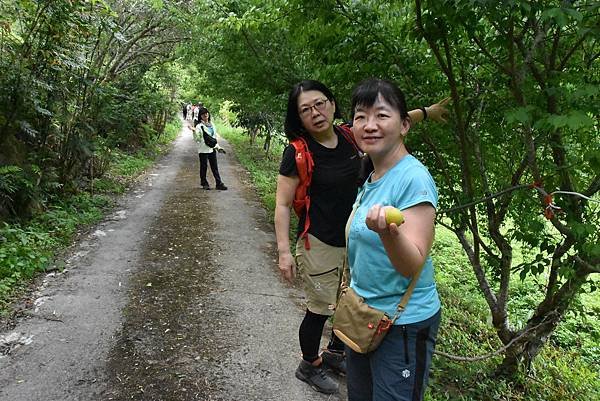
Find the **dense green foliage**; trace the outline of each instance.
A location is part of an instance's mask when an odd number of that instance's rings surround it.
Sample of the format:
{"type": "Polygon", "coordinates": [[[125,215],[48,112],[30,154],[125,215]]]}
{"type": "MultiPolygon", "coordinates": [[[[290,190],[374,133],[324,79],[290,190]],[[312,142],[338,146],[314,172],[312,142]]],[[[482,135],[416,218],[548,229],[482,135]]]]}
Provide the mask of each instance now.
{"type": "Polygon", "coordinates": [[[438,223],[456,234],[467,257],[501,343],[507,346],[501,368],[507,375],[526,370],[567,313],[598,314],[580,307],[579,294],[595,291],[600,258],[600,212],[598,193],[600,186],[599,104],[600,6],[599,2],[451,0],[389,2],[385,1],[245,1],[211,3],[198,15],[195,46],[187,50],[191,60],[202,66],[202,83],[205,93],[235,102],[240,122],[252,137],[262,131],[269,144],[284,115],[286,93],[293,83],[305,78],[321,79],[337,93],[338,106],[347,107],[351,86],[367,76],[379,76],[399,82],[413,108],[450,94],[452,101],[452,120],[448,126],[426,124],[415,128],[408,142],[414,153],[429,166],[441,191],[438,223]],[[527,279],[537,283],[524,298],[516,289],[527,279]]]}
{"type": "Polygon", "coordinates": [[[79,230],[101,220],[108,207],[113,205],[113,196],[121,193],[162,154],[169,150],[171,142],[181,130],[181,123],[177,120],[166,125],[164,136],[148,143],[134,154],[128,154],[118,151],[110,153],[110,166],[102,178],[95,178],[93,182],[87,189],[69,197],[58,197],[48,204],[46,210],[26,222],[9,224],[5,222],[0,229],[0,308],[14,294],[15,290],[38,272],[62,268],[60,262],[54,264],[54,257],[71,242],[79,230]]]}
{"type": "MultiPolygon", "coordinates": [[[[468,363],[455,361],[442,356],[434,356],[431,382],[426,399],[433,401],[452,400],[526,400],[530,401],[589,400],[597,398],[600,394],[598,343],[600,332],[600,323],[583,315],[570,314],[558,329],[556,340],[544,350],[534,365],[534,372],[517,382],[501,379],[494,374],[494,367],[501,361],[501,355],[468,363]]],[[[432,253],[436,267],[436,277],[443,305],[443,312],[437,349],[455,355],[472,356],[491,353],[502,345],[490,323],[486,303],[478,293],[478,284],[472,274],[468,274],[469,262],[455,236],[447,229],[440,227],[437,231],[432,253]]],[[[246,168],[269,214],[273,216],[274,208],[273,194],[276,184],[277,169],[275,160],[265,157],[262,147],[250,144],[250,138],[238,129],[223,127],[218,131],[234,146],[236,156],[246,168]]],[[[519,283],[515,291],[519,293],[519,302],[534,303],[538,300],[528,300],[526,294],[534,291],[537,285],[533,279],[519,283]]],[[[600,301],[590,297],[581,301],[598,310],[600,301]]],[[[278,155],[282,149],[279,145],[273,152],[278,155]]]]}
{"type": "Polygon", "coordinates": [[[182,14],[186,12],[177,2],[135,1],[47,1],[16,0],[0,3],[0,223],[0,298],[4,299],[14,285],[47,266],[55,251],[68,243],[78,226],[98,220],[107,201],[105,194],[123,191],[127,183],[121,177],[134,176],[151,163],[152,153],[165,134],[167,123],[179,109],[178,85],[183,75],[178,64],[173,62],[174,45],[185,38],[182,14]]]}
{"type": "Polygon", "coordinates": [[[105,1],[47,1],[15,0],[0,3],[0,166],[0,219],[14,220],[32,217],[49,206],[55,196],[62,194],[75,194],[97,177],[101,177],[109,167],[110,151],[116,149],[127,151],[143,146],[163,133],[167,121],[178,107],[177,86],[180,74],[178,65],[171,63],[174,45],[185,38],[181,13],[186,12],[175,2],[109,0],[105,1]]]}

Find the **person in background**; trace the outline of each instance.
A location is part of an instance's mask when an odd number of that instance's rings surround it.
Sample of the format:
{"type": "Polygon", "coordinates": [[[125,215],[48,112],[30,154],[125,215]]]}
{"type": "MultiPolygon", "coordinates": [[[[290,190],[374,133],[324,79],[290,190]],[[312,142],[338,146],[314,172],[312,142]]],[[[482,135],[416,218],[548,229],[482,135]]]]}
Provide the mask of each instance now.
{"type": "Polygon", "coordinates": [[[199,113],[201,109],[201,108],[199,104],[195,104],[197,105],[193,105],[192,110],[192,123],[194,127],[199,123],[199,113]]]}
{"type": "Polygon", "coordinates": [[[189,121],[193,120],[192,119],[193,105],[190,103],[188,103],[186,107],[186,119],[189,121]]]}
{"type": "MultiPolygon", "coordinates": [[[[298,266],[307,300],[307,308],[299,330],[299,338],[302,358],[295,374],[297,378],[308,383],[315,390],[325,393],[334,393],[338,391],[338,383],[324,371],[331,370],[339,374],[345,374],[344,345],[333,333],[325,351],[319,353],[322,333],[326,321],[334,312],[345,251],[345,239],[344,228],[357,193],[361,162],[360,153],[343,134],[339,126],[334,125],[334,120],[343,118],[333,94],[325,85],[318,81],[306,80],[294,85],[289,94],[284,130],[289,141],[299,137],[305,138],[314,161],[314,169],[310,191],[309,225],[308,235],[310,250],[305,249],[305,242],[297,237],[295,245],[295,257],[291,254],[289,233],[290,223],[290,209],[300,182],[295,160],[295,149],[291,144],[285,148],[279,170],[276,193],[275,226],[279,256],[279,270],[285,279],[292,282],[298,266]]],[[[429,107],[411,111],[413,122],[421,121],[428,115],[436,121],[445,121],[443,116],[447,112],[444,101],[429,107]]],[[[300,216],[297,231],[298,236],[304,231],[306,216],[300,216]]]]}
{"type": "Polygon", "coordinates": [[[358,206],[349,227],[348,254],[351,281],[350,286],[369,306],[384,311],[390,316],[394,316],[398,305],[413,276],[422,269],[413,293],[404,311],[398,318],[376,350],[368,354],[360,354],[346,347],[348,395],[349,401],[387,400],[392,401],[422,400],[427,381],[441,316],[440,302],[434,279],[434,273],[430,252],[434,237],[435,210],[438,198],[435,184],[426,167],[407,151],[405,140],[411,125],[411,118],[407,112],[404,95],[393,82],[373,78],[361,82],[351,95],[353,130],[357,143],[369,156],[373,164],[373,170],[357,197],[358,206]],[[405,217],[404,224],[386,223],[385,210],[391,206],[401,210],[405,217]]]}
{"type": "Polygon", "coordinates": [[[197,144],[200,164],[200,179],[202,188],[206,190],[211,190],[207,178],[207,164],[209,164],[215,181],[215,188],[218,190],[228,190],[227,186],[223,183],[218,170],[217,153],[226,153],[218,144],[213,148],[206,145],[204,141],[203,132],[215,138],[217,137],[216,127],[212,123],[210,113],[206,107],[198,110],[199,120],[193,131],[193,136],[194,140],[197,144]]]}

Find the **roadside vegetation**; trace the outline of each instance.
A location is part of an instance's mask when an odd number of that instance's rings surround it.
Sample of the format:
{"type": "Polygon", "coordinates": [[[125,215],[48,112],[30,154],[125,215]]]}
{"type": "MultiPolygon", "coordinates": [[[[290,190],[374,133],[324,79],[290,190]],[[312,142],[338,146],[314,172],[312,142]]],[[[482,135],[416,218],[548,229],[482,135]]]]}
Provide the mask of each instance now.
{"type": "Polygon", "coordinates": [[[177,131],[177,122],[172,122],[174,114],[181,109],[181,98],[187,93],[179,87],[195,90],[185,80],[187,74],[173,58],[175,45],[186,40],[185,8],[170,2],[136,2],[135,6],[129,0],[91,1],[45,1],[15,0],[0,3],[0,305],[35,273],[49,268],[54,254],[70,242],[77,230],[100,219],[105,208],[111,204],[111,195],[123,192],[133,178],[148,167],[177,131]]]}
{"type": "Polygon", "coordinates": [[[115,150],[106,155],[109,165],[104,175],[89,181],[86,186],[80,189],[77,194],[54,195],[45,199],[43,212],[24,222],[3,222],[0,228],[0,313],[6,313],[5,305],[25,287],[34,275],[41,272],[63,268],[59,263],[54,263],[54,256],[70,244],[77,233],[104,218],[104,213],[114,205],[115,195],[120,195],[163,154],[170,149],[170,144],[181,129],[181,121],[177,118],[166,125],[164,134],[132,152],[115,150]]]}
{"type": "MultiPolygon", "coordinates": [[[[437,350],[454,356],[465,357],[466,361],[459,361],[440,355],[435,356],[430,387],[427,394],[427,401],[459,400],[463,401],[482,400],[561,401],[587,401],[600,398],[600,301],[595,294],[583,294],[576,300],[577,307],[568,315],[549,340],[549,344],[534,362],[531,371],[516,382],[498,377],[494,370],[503,357],[501,352],[477,361],[478,357],[493,354],[503,346],[496,336],[486,304],[481,295],[470,265],[455,235],[447,229],[438,224],[433,252],[437,281],[443,305],[443,314],[437,350]]],[[[283,148],[283,141],[275,140],[269,152],[265,152],[261,142],[252,144],[247,131],[220,124],[220,133],[234,147],[236,156],[249,172],[253,183],[271,218],[274,212],[276,181],[280,158],[283,148]]],[[[510,306],[511,312],[522,313],[539,301],[532,295],[539,284],[532,278],[520,282],[518,272],[513,277],[519,284],[515,286],[513,301],[510,306]]]]}

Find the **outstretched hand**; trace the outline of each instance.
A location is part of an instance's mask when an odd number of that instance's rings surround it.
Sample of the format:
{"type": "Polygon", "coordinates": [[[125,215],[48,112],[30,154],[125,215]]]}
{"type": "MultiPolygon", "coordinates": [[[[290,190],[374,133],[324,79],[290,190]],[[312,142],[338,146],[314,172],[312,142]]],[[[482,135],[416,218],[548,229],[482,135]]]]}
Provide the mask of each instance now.
{"type": "Polygon", "coordinates": [[[449,111],[446,106],[452,98],[447,97],[436,103],[427,107],[426,108],[428,118],[434,121],[441,123],[446,123],[449,115],[449,111]]]}

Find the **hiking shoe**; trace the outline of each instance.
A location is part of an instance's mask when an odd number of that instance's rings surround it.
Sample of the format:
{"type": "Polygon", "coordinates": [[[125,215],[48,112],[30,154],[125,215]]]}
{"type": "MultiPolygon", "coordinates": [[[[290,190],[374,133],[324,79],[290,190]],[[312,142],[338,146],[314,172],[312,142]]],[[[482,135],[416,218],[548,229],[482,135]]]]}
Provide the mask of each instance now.
{"type": "Polygon", "coordinates": [[[341,375],[346,375],[346,363],[345,356],[344,352],[336,352],[328,350],[324,350],[321,355],[323,362],[323,367],[341,375]]]}
{"type": "Polygon", "coordinates": [[[206,190],[210,190],[211,189],[209,185],[202,185],[202,189],[206,190]]]}
{"type": "Polygon", "coordinates": [[[315,390],[327,394],[332,394],[338,392],[339,386],[337,382],[325,373],[321,366],[314,366],[310,363],[304,360],[302,360],[296,370],[295,375],[298,379],[307,383],[315,390]]]}
{"type": "Polygon", "coordinates": [[[218,190],[227,190],[228,188],[222,183],[218,184],[216,186],[217,191],[218,190]]]}

